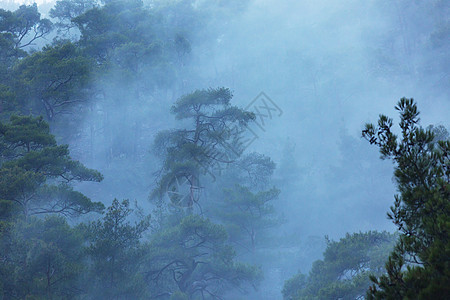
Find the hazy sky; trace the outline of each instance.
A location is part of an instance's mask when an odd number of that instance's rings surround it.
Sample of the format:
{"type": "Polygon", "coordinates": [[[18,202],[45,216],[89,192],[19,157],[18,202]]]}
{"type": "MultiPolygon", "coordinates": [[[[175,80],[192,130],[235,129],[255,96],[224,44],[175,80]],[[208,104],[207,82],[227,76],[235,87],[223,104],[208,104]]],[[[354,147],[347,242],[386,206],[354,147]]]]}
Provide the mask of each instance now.
{"type": "MultiPolygon", "coordinates": [[[[341,236],[347,232],[361,230],[393,228],[384,215],[392,201],[393,187],[391,169],[382,169],[387,164],[378,160],[377,148],[368,146],[360,137],[364,122],[376,122],[379,112],[395,117],[394,104],[402,97],[414,97],[418,101],[423,125],[434,124],[448,125],[450,106],[447,94],[447,77],[436,71],[436,79],[430,70],[439,66],[438,56],[423,41],[434,32],[434,15],[414,5],[392,10],[389,1],[269,0],[252,1],[245,11],[223,21],[214,19],[210,31],[220,38],[201,43],[207,36],[192,42],[191,67],[192,74],[183,79],[187,92],[200,88],[223,86],[230,87],[234,92],[234,102],[244,108],[263,90],[284,112],[281,117],[274,118],[250,149],[272,157],[280,165],[287,140],[295,146],[292,154],[299,168],[293,177],[293,187],[280,186],[292,215],[305,217],[302,225],[312,223],[311,214],[319,221],[325,216],[336,220],[334,227],[326,222],[320,222],[312,228],[304,226],[309,234],[341,236]],[[368,190],[368,182],[376,182],[379,177],[384,179],[377,184],[387,188],[384,192],[368,190]],[[419,72],[427,65],[431,65],[425,75],[419,72]],[[361,173],[354,172],[355,168],[365,170],[361,173]],[[367,205],[361,206],[363,200],[367,205]],[[354,214],[356,208],[361,210],[354,214]]],[[[174,99],[160,99],[161,111],[152,106],[145,107],[129,105],[131,123],[139,112],[143,122],[148,119],[157,120],[147,129],[149,137],[160,130],[173,127],[169,109],[174,99]],[[170,117],[160,118],[162,113],[170,117]]],[[[130,197],[128,190],[113,189],[108,197],[130,197]]],[[[12,2],[33,3],[29,0],[0,0],[0,7],[11,6],[12,2]]],[[[36,0],[50,7],[51,0],[36,0]]],[[[145,150],[151,142],[151,138],[146,138],[145,150]]],[[[123,107],[117,107],[117,115],[121,115],[123,107]]],[[[150,191],[142,190],[143,199],[150,191]]],[[[117,119],[118,126],[124,122],[117,119]]],[[[125,139],[118,134],[118,140],[125,139]]]]}
{"type": "Polygon", "coordinates": [[[52,0],[1,0],[0,3],[1,4],[5,2],[7,3],[9,2],[13,2],[21,4],[28,4],[35,3],[39,4],[55,2],[52,0]]]}
{"type": "MultiPolygon", "coordinates": [[[[230,87],[234,92],[234,102],[245,108],[262,90],[284,111],[283,115],[273,119],[250,149],[271,156],[276,163],[281,163],[287,139],[296,146],[292,153],[299,167],[295,176],[294,187],[280,186],[287,203],[292,206],[287,210],[298,216],[304,215],[305,224],[313,222],[308,216],[332,216],[338,226],[323,222],[307,230],[309,234],[340,236],[349,231],[390,228],[391,224],[384,215],[392,201],[393,185],[391,181],[391,170],[373,170],[384,163],[378,160],[377,149],[359,138],[365,122],[376,122],[379,112],[396,117],[394,105],[403,96],[417,98],[424,126],[430,123],[448,125],[449,104],[444,80],[431,78],[410,72],[426,64],[421,61],[433,61],[433,52],[419,47],[423,35],[431,33],[434,16],[412,6],[410,13],[405,7],[401,14],[389,7],[389,1],[272,0],[251,1],[248,9],[224,22],[212,21],[211,30],[219,37],[205,44],[193,40],[193,51],[191,55],[191,67],[196,75],[185,76],[186,92],[199,88],[222,86],[230,87]],[[365,184],[360,178],[384,178],[379,184],[388,188],[383,193],[370,192],[365,184]],[[358,165],[349,168],[346,160],[350,154],[369,164],[365,173],[351,173],[358,165]],[[399,24],[399,17],[413,15],[420,12],[416,19],[422,23],[420,28],[407,17],[399,24]],[[362,210],[351,214],[356,207],[362,210]],[[363,198],[367,206],[360,206],[363,198]],[[405,51],[405,43],[411,46],[405,51]]],[[[156,121],[148,130],[151,135],[163,129],[171,128],[169,111],[173,99],[162,99],[166,107],[163,112],[154,108],[129,105],[133,123],[137,112],[144,111],[156,121]],[[169,117],[160,119],[161,112],[169,117]]],[[[111,190],[111,197],[130,197],[128,190],[111,190]]],[[[0,0],[0,4],[12,4],[10,0],[0,0]]],[[[30,3],[34,2],[29,0],[14,0],[15,2],[30,3]]],[[[38,0],[37,2],[50,4],[51,0],[38,0]]],[[[123,108],[117,107],[118,116],[123,108]]],[[[143,189],[143,196],[149,192],[143,189]]],[[[143,114],[142,120],[149,119],[143,114]]]]}
{"type": "MultiPolygon", "coordinates": [[[[204,88],[226,86],[234,92],[233,103],[246,108],[263,91],[283,112],[269,119],[248,151],[270,156],[277,165],[273,183],[282,191],[275,208],[287,219],[278,232],[280,236],[307,244],[322,240],[325,234],[336,240],[349,232],[376,230],[395,230],[395,226],[385,216],[394,199],[395,187],[392,175],[392,162],[379,160],[378,149],[360,137],[365,122],[376,122],[380,112],[398,120],[394,106],[401,97],[413,97],[417,100],[423,125],[435,124],[449,127],[450,103],[448,96],[449,81],[445,50],[430,42],[440,31],[439,10],[425,2],[401,0],[253,0],[247,7],[232,14],[217,9],[217,15],[198,26],[186,11],[181,10],[178,22],[185,22],[192,49],[186,64],[179,68],[179,77],[169,91],[138,95],[111,105],[96,98],[92,115],[87,114],[80,124],[77,139],[68,141],[73,157],[102,172],[106,179],[100,184],[79,186],[81,190],[90,197],[108,204],[115,198],[137,200],[143,206],[149,205],[148,196],[153,188],[154,174],[160,164],[149,151],[154,137],[160,130],[181,127],[170,113],[170,107],[181,94],[204,88]],[[105,158],[113,149],[118,152],[112,161],[105,158]],[[90,161],[83,161],[83,153],[91,151],[90,161]],[[112,128],[110,137],[102,131],[104,127],[112,128]]],[[[320,247],[311,247],[293,256],[293,267],[277,279],[266,277],[275,282],[268,287],[278,295],[267,295],[268,299],[280,297],[281,284],[299,268],[306,272],[311,262],[320,256],[320,247]]],[[[12,9],[20,4],[38,3],[50,9],[55,0],[0,0],[0,8],[12,9]]],[[[125,85],[100,87],[113,90],[110,94],[127,95],[125,85]]],[[[139,76],[140,83],[155,80],[153,73],[139,76]]],[[[199,4],[220,1],[199,0],[199,4]]],[[[234,4],[244,0],[227,1],[234,4]]]]}

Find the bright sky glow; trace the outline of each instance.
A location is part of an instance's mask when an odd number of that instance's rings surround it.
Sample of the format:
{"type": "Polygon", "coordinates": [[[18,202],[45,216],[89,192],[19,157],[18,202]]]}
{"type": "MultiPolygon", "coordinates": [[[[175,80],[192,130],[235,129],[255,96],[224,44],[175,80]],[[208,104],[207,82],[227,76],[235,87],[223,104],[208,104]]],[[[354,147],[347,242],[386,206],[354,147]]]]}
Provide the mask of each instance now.
{"type": "Polygon", "coordinates": [[[37,5],[48,3],[54,2],[54,0],[0,0],[0,6],[1,8],[2,4],[10,4],[14,3],[21,4],[25,4],[29,5],[35,3],[39,4],[37,5]]]}
{"type": "Polygon", "coordinates": [[[24,4],[26,5],[30,5],[36,2],[39,7],[39,10],[42,15],[46,17],[46,13],[49,8],[53,7],[56,0],[0,0],[0,9],[4,9],[14,11],[12,10],[16,10],[19,6],[24,4]]]}

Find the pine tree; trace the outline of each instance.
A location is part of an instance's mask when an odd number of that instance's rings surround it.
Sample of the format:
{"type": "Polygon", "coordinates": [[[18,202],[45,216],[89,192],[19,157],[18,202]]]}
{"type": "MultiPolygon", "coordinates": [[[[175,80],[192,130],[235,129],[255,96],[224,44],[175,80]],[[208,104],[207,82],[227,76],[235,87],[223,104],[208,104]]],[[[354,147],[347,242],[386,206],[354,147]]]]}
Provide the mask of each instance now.
{"type": "Polygon", "coordinates": [[[423,129],[419,124],[419,112],[413,99],[402,98],[396,107],[400,114],[401,137],[397,137],[392,131],[393,120],[383,115],[379,117],[378,126],[368,123],[362,134],[370,143],[379,147],[383,159],[392,159],[395,164],[395,170],[394,175],[397,183],[399,194],[395,196],[394,204],[388,214],[401,233],[399,241],[386,264],[387,274],[378,278],[372,277],[374,284],[368,292],[368,299],[447,299],[450,294],[450,184],[450,139],[436,141],[436,137],[431,128],[423,129]]]}

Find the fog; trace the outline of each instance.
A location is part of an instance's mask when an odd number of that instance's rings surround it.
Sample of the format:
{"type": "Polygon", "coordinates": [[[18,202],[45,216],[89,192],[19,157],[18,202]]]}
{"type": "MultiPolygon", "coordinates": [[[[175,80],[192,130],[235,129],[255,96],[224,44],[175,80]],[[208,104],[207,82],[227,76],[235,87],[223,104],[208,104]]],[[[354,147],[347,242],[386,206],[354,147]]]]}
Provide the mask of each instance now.
{"type": "MultiPolygon", "coordinates": [[[[144,1],[146,7],[167,18],[165,26],[152,25],[153,35],[165,45],[177,34],[182,34],[189,44],[190,51],[167,54],[175,57],[166,65],[147,64],[126,75],[118,68],[110,68],[94,81],[91,89],[97,92],[73,114],[55,119],[51,128],[59,143],[69,144],[72,157],[101,172],[105,178],[101,183],[79,183],[74,186],[90,198],[110,206],[114,198],[135,201],[146,213],[154,214],[156,203],[150,196],[157,186],[157,173],[161,168],[161,161],[151,149],[159,131],[190,126],[190,120],[176,120],[170,109],[177,99],[198,89],[228,87],[233,93],[232,104],[255,113],[260,126],[250,125],[257,137],[245,150],[244,154],[256,152],[271,158],[276,166],[272,176],[255,190],[267,190],[275,186],[281,193],[272,204],[281,223],[269,230],[268,237],[251,256],[238,247],[238,258],[262,266],[265,278],[259,289],[240,296],[233,294],[224,299],[282,299],[283,283],[299,271],[307,275],[315,259],[321,259],[327,244],[325,237],[337,241],[346,234],[373,230],[395,232],[397,227],[385,216],[393,202],[396,191],[391,160],[381,160],[378,148],[369,144],[361,135],[365,123],[377,121],[379,113],[391,116],[398,122],[395,106],[401,97],[413,98],[418,102],[422,126],[433,124],[450,128],[448,37],[438,35],[445,23],[448,27],[449,6],[446,1],[398,1],[376,0],[361,1],[301,0],[197,1],[149,1],[144,1]],[[259,106],[263,97],[269,106],[259,106]]],[[[204,174],[199,178],[202,188],[198,200],[206,217],[214,219],[212,204],[224,188],[229,188],[224,176],[213,179],[204,174]]],[[[13,9],[12,3],[0,1],[0,8],[13,9]]],[[[87,215],[82,219],[97,220],[99,215],[87,215]]],[[[54,3],[47,3],[42,8],[48,11],[54,3]]],[[[117,52],[117,61],[127,56],[117,52]]],[[[72,28],[72,38],[80,33],[72,28]]]]}

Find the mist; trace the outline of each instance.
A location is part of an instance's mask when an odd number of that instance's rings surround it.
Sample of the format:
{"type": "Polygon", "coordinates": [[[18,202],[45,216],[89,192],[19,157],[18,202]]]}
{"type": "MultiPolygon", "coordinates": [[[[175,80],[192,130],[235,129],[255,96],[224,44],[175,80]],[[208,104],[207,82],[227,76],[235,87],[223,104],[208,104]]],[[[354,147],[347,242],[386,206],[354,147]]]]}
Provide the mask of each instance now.
{"type": "MultiPolygon", "coordinates": [[[[285,282],[300,272],[308,275],[315,261],[324,259],[323,253],[332,241],[338,241],[348,234],[374,231],[396,233],[399,228],[386,216],[398,192],[392,160],[380,160],[380,150],[361,136],[366,123],[376,123],[380,113],[393,117],[395,125],[399,123],[398,113],[394,108],[400,97],[414,98],[419,108],[421,125],[450,127],[448,36],[449,4],[445,1],[389,1],[385,0],[351,1],[310,0],[180,1],[146,0],[141,8],[139,1],[117,1],[134,8],[120,16],[140,30],[142,36],[116,47],[107,54],[112,63],[96,60],[99,68],[82,90],[87,92],[82,101],[67,108],[48,122],[58,144],[68,144],[72,158],[104,175],[102,182],[75,182],[72,187],[92,199],[110,207],[114,199],[129,199],[139,213],[152,216],[151,231],[142,234],[142,240],[151,239],[164,231],[167,221],[174,227],[182,216],[192,214],[206,218],[226,228],[238,260],[260,267],[263,276],[257,289],[250,288],[231,290],[220,296],[193,294],[184,298],[174,298],[175,292],[160,299],[271,299],[282,299],[285,282]],[[176,117],[172,108],[182,97],[198,90],[217,89],[221,87],[228,88],[232,94],[231,105],[255,113],[255,118],[242,133],[250,143],[242,145],[242,156],[258,153],[274,163],[265,174],[247,175],[231,162],[222,172],[212,169],[198,174],[199,193],[191,210],[183,208],[172,216],[168,195],[157,199],[153,196],[163,181],[164,150],[154,150],[159,132],[192,128],[191,119],[176,117]],[[229,196],[224,190],[237,190],[236,184],[248,186],[253,194],[276,188],[280,193],[270,201],[273,224],[257,233],[254,248],[240,244],[236,234],[217,210],[229,196]],[[148,47],[142,52],[133,46],[142,38],[148,47]]],[[[68,40],[89,50],[92,41],[85,37],[89,34],[74,26],[65,31],[56,27],[46,38],[25,49],[31,53],[42,51],[44,45],[68,40]]],[[[100,214],[89,214],[68,222],[72,225],[100,220],[100,214]]],[[[53,2],[38,7],[43,17],[50,18],[53,2]]],[[[15,10],[11,2],[0,2],[0,9],[15,10]]],[[[99,1],[95,6],[106,7],[115,1],[99,1]]],[[[133,222],[140,219],[138,214],[130,218],[133,222]]],[[[33,116],[40,113],[34,108],[33,116]]]]}

